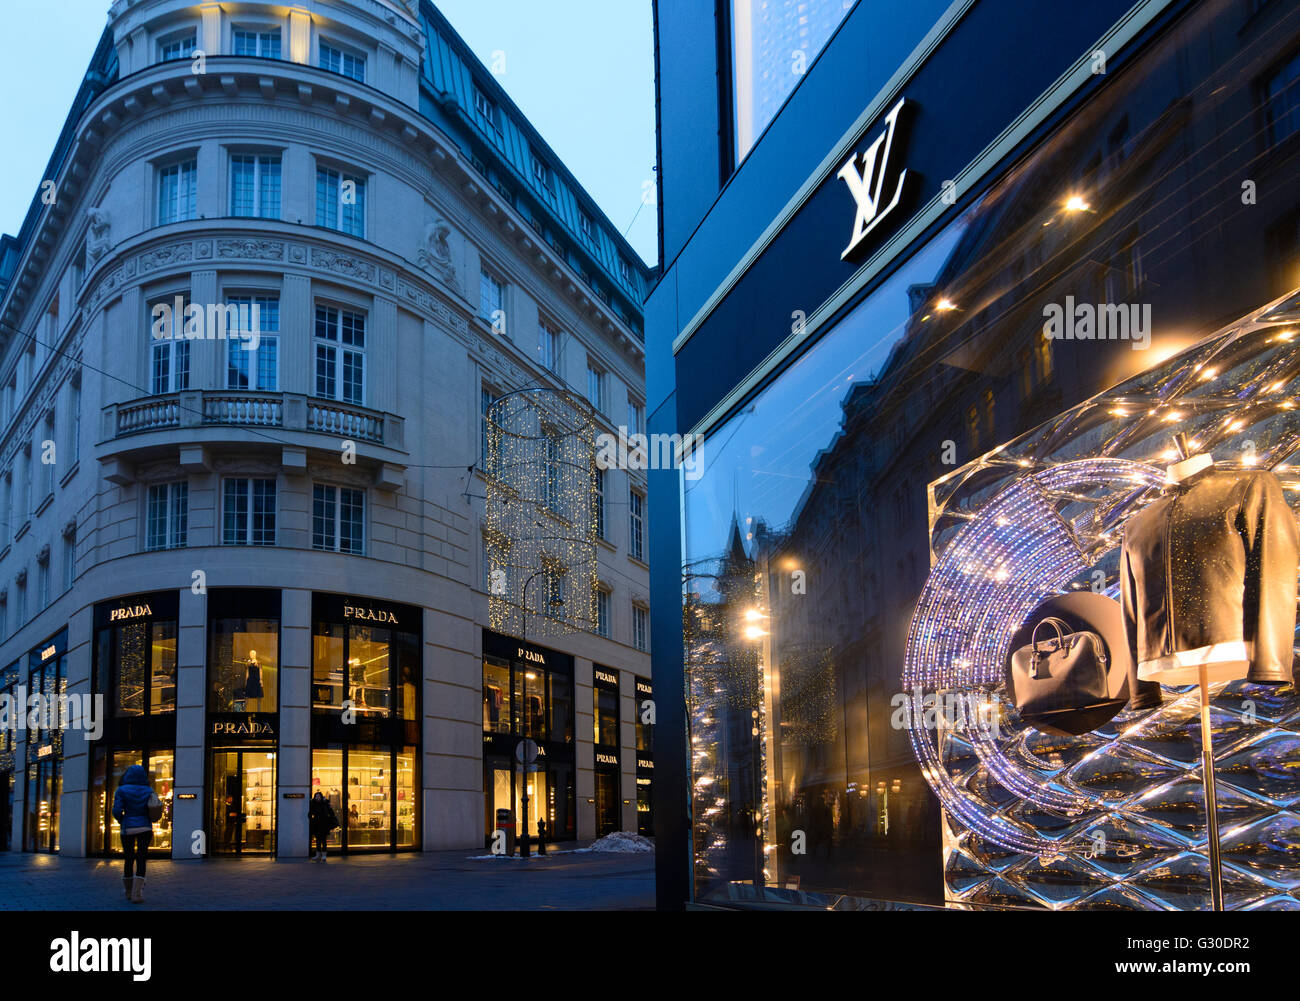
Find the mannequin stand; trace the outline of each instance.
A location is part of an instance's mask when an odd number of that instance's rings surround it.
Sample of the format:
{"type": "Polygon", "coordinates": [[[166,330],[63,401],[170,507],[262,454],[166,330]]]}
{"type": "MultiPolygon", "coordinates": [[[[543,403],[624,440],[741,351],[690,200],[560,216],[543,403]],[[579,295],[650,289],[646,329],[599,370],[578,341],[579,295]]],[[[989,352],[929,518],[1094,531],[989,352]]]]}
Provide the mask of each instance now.
{"type": "Polygon", "coordinates": [[[1220,849],[1211,725],[1209,689],[1207,668],[1202,666],[1199,671],[1199,686],[1203,785],[1206,808],[1212,911],[1223,911],[1223,901],[1220,866],[1220,849]]]}

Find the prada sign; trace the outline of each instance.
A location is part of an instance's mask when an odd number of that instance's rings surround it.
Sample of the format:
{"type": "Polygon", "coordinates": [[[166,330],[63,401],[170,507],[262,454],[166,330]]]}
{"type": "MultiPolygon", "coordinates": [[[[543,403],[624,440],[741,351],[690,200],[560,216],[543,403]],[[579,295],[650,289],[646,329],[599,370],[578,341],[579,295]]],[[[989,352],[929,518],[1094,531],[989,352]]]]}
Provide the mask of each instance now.
{"type": "Polygon", "coordinates": [[[224,714],[211,716],[209,722],[211,737],[221,740],[246,741],[257,741],[274,740],[276,736],[274,714],[262,713],[249,713],[245,714],[224,714]]]}
{"type": "Polygon", "coordinates": [[[395,625],[399,624],[396,615],[390,611],[366,606],[345,604],[343,607],[344,611],[344,618],[356,621],[373,622],[395,625]]]}
{"type": "Polygon", "coordinates": [[[618,687],[618,680],[617,675],[599,668],[594,668],[594,679],[597,684],[602,684],[614,687],[618,687]]]}
{"type": "Polygon", "coordinates": [[[545,666],[546,662],[544,654],[537,650],[523,647],[517,647],[517,658],[530,663],[534,663],[545,666]]]}
{"type": "Polygon", "coordinates": [[[617,755],[597,751],[595,754],[595,765],[616,766],[619,764],[617,755]]]}
{"type": "Polygon", "coordinates": [[[153,613],[149,604],[138,604],[133,606],[123,606],[112,608],[109,615],[109,622],[121,621],[148,617],[152,617],[153,613]]]}
{"type": "Polygon", "coordinates": [[[899,131],[899,117],[908,102],[901,98],[885,117],[883,130],[865,151],[853,153],[835,175],[846,184],[854,204],[854,219],[849,241],[841,254],[841,260],[855,257],[865,249],[864,241],[899,204],[903,194],[907,171],[898,169],[894,156],[895,140],[899,131]]]}

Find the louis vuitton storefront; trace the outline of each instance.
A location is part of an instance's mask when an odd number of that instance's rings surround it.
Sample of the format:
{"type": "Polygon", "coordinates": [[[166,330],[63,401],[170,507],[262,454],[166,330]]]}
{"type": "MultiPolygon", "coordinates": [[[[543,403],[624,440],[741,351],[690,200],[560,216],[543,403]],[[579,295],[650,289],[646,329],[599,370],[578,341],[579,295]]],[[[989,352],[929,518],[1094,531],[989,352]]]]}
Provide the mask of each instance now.
{"type": "MultiPolygon", "coordinates": [[[[954,907],[1089,910],[1295,909],[1299,882],[1290,811],[1300,795],[1289,761],[1295,744],[1294,618],[1295,597],[1294,515],[1300,508],[1300,421],[1294,413],[1300,355],[1300,7],[1220,0],[1021,5],[1004,0],[896,5],[875,4],[824,5],[832,23],[785,22],[780,6],[732,0],[730,22],[679,4],[658,7],[664,277],[648,303],[651,432],[702,435],[693,474],[651,473],[651,518],[682,527],[652,539],[654,674],[658,842],[659,904],[954,907]],[[1035,719],[1010,674],[1047,608],[1068,599],[1128,613],[1143,671],[1105,712],[1071,729],[1035,719]],[[1220,487],[1214,511],[1240,551],[1233,636],[1174,636],[1160,646],[1161,613],[1142,614],[1141,580],[1161,581],[1157,528],[1139,529],[1166,509],[1160,492],[1211,480],[1220,487]],[[965,722],[919,711],[943,695],[993,715],[965,722]],[[782,91],[773,55],[795,47],[814,61],[782,91]],[[678,45],[720,25],[725,36],[680,58],[678,45]],[[702,117],[718,127],[717,164],[701,150],[702,117]],[[1196,662],[1234,658],[1198,690],[1196,662]],[[1204,480],[1179,479],[1180,462],[1194,453],[1204,480]]],[[[1167,572],[1180,609],[1222,607],[1182,549],[1167,572]]]]}

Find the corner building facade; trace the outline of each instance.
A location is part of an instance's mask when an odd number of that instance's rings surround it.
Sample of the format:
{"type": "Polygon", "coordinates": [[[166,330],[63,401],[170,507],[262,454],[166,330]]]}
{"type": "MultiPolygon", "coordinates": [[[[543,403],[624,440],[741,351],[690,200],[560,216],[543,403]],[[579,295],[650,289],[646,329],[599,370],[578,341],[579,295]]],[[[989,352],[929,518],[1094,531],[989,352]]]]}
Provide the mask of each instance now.
{"type": "Polygon", "coordinates": [[[602,474],[601,627],[540,648],[491,633],[487,616],[483,415],[494,398],[521,386],[578,387],[610,432],[644,414],[641,308],[649,271],[432,5],[371,0],[288,8],[276,3],[117,2],[47,169],[55,199],[35,198],[19,235],[0,239],[0,638],[0,693],[103,697],[103,731],[7,728],[0,736],[0,849],[108,855],[121,849],[107,806],[127,766],[144,764],[166,806],[152,851],[185,859],[205,854],[308,855],[307,799],[323,791],[343,823],[331,843],[344,852],[467,848],[483,845],[501,808],[517,816],[523,781],[496,753],[545,724],[549,765],[528,774],[531,833],[541,818],[557,840],[638,828],[638,762],[653,767],[634,705],[649,681],[643,478],[619,469],[602,474]],[[549,684],[537,691],[531,666],[542,662],[549,684]]]}

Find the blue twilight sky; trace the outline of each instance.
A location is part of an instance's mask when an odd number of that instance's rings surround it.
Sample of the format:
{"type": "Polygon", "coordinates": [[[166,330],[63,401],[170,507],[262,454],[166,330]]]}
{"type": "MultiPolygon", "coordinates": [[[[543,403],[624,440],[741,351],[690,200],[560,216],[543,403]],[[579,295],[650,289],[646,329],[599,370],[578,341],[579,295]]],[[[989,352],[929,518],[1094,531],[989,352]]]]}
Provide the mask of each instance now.
{"type": "MultiPolygon", "coordinates": [[[[649,264],[656,261],[656,206],[642,203],[642,183],[654,177],[653,39],[650,0],[445,0],[437,5],[485,65],[503,68],[496,78],[616,226],[649,264]]],[[[109,0],[0,0],[0,95],[5,149],[0,158],[0,232],[16,233],[41,180],[53,146],[106,21],[109,0]]]]}

